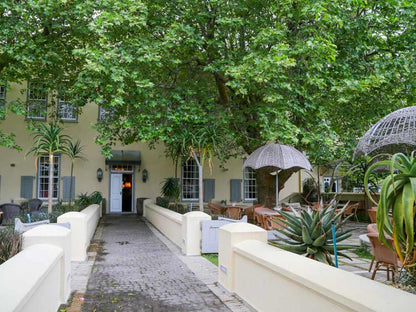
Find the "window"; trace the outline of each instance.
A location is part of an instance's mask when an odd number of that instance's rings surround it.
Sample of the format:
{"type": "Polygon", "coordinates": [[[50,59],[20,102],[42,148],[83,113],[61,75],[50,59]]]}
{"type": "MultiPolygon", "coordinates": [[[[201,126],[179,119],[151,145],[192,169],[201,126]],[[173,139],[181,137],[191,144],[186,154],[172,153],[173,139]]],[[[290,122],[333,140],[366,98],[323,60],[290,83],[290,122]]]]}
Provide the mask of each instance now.
{"type": "Polygon", "coordinates": [[[78,114],[77,113],[77,109],[75,106],[71,105],[69,101],[67,101],[63,98],[58,98],[58,112],[60,120],[64,121],[75,122],[77,121],[78,114]]]}
{"type": "Polygon", "coordinates": [[[47,92],[42,84],[38,83],[28,83],[27,100],[27,118],[29,119],[46,120],[47,100],[47,92]]]}
{"type": "Polygon", "coordinates": [[[98,120],[101,121],[106,121],[110,116],[110,112],[104,108],[100,106],[99,107],[98,120]]]}
{"type": "Polygon", "coordinates": [[[4,105],[4,103],[6,99],[6,86],[2,85],[0,85],[0,104],[3,105],[4,105]]]}
{"type": "Polygon", "coordinates": [[[0,85],[0,111],[3,111],[0,114],[1,117],[0,118],[3,119],[4,119],[4,115],[2,115],[6,112],[4,112],[6,97],[6,86],[2,85],[0,85]]]}
{"type": "Polygon", "coordinates": [[[256,175],[256,171],[250,168],[245,168],[244,171],[244,200],[247,201],[252,201],[257,200],[257,194],[256,175]]]}
{"type": "MultiPolygon", "coordinates": [[[[38,164],[39,171],[38,176],[38,198],[43,199],[48,199],[48,193],[49,171],[49,155],[44,155],[39,157],[38,164]]],[[[54,161],[53,184],[53,199],[58,199],[59,189],[59,185],[60,163],[60,156],[54,154],[54,161]]]]}
{"type": "Polygon", "coordinates": [[[332,188],[330,191],[331,181],[331,177],[323,177],[324,192],[338,192],[338,182],[340,182],[336,179],[338,178],[334,178],[333,185],[332,184],[332,188]]]}
{"type": "Polygon", "coordinates": [[[197,163],[194,159],[189,159],[183,163],[182,168],[182,200],[198,200],[199,196],[199,169],[197,163]]]}

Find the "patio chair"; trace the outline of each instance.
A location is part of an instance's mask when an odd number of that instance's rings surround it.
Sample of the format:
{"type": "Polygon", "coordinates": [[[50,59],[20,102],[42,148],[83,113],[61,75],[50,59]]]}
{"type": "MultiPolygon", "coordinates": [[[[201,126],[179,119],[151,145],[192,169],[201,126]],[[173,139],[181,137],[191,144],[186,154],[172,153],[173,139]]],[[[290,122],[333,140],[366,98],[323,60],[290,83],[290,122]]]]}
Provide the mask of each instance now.
{"type": "Polygon", "coordinates": [[[254,222],[254,212],[255,208],[261,207],[264,205],[260,204],[255,204],[245,210],[244,213],[247,217],[248,218],[248,222],[253,224],[254,222]]]}
{"type": "MultiPolygon", "coordinates": [[[[368,233],[367,235],[370,241],[373,251],[374,257],[376,262],[373,273],[371,278],[374,280],[377,271],[383,266],[386,268],[387,274],[387,280],[390,279],[389,275],[390,269],[392,272],[392,277],[393,281],[396,274],[400,265],[402,265],[398,258],[396,253],[387,247],[383,242],[379,241],[378,237],[378,233],[368,233]]],[[[390,244],[394,244],[391,238],[386,238],[390,244]]]]}
{"type": "Polygon", "coordinates": [[[263,228],[264,228],[264,223],[263,216],[257,212],[264,211],[271,211],[271,209],[264,207],[258,207],[254,209],[254,224],[263,228]]]}
{"type": "Polygon", "coordinates": [[[229,206],[225,209],[227,209],[227,216],[232,219],[239,220],[243,217],[242,216],[243,208],[238,206],[229,206]]]}
{"type": "Polygon", "coordinates": [[[224,215],[225,207],[221,206],[220,204],[208,202],[208,206],[212,215],[224,215]]]}
{"type": "Polygon", "coordinates": [[[11,203],[5,203],[1,205],[0,206],[0,211],[2,211],[3,212],[2,217],[0,224],[4,225],[14,223],[14,218],[20,215],[21,211],[21,206],[17,204],[11,203]]]}
{"type": "Polygon", "coordinates": [[[369,216],[371,221],[371,223],[376,223],[376,219],[377,209],[378,208],[376,205],[375,207],[371,207],[368,211],[369,216]]]}
{"type": "MultiPolygon", "coordinates": [[[[351,215],[353,215],[355,218],[357,223],[358,221],[357,212],[359,205],[359,203],[355,203],[348,206],[347,207],[343,213],[343,218],[345,218],[351,215]]],[[[338,213],[342,210],[340,209],[336,209],[336,213],[338,213]]]]}
{"type": "Polygon", "coordinates": [[[31,213],[35,212],[39,212],[43,203],[43,201],[39,199],[35,198],[36,199],[30,199],[28,202],[28,206],[30,214],[31,213]]]}

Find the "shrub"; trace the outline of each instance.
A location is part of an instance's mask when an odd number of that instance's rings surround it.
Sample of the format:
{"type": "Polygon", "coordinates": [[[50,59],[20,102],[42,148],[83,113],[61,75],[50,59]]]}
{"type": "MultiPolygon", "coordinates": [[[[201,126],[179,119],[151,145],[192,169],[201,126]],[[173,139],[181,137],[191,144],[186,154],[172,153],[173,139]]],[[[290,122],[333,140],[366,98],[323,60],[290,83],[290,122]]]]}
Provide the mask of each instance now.
{"type": "Polygon", "coordinates": [[[22,243],[21,236],[21,235],[14,232],[14,230],[13,226],[8,226],[0,230],[0,264],[1,264],[20,252],[22,243]]]}
{"type": "Polygon", "coordinates": [[[169,206],[169,199],[164,197],[157,197],[156,200],[156,205],[160,206],[164,208],[168,208],[169,206]]]}
{"type": "Polygon", "coordinates": [[[88,195],[88,193],[81,193],[76,201],[76,205],[77,205],[82,208],[85,208],[92,204],[99,204],[102,202],[103,198],[101,192],[95,191],[88,195]]]}

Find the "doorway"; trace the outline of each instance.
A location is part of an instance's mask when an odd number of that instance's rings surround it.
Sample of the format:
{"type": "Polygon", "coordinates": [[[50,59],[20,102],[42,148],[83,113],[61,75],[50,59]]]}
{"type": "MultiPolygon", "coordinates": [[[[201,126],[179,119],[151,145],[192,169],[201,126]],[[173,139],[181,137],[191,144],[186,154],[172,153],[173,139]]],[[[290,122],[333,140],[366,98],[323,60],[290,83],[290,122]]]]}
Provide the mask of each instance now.
{"type": "Polygon", "coordinates": [[[110,178],[110,205],[109,209],[110,213],[132,213],[134,207],[133,203],[134,193],[134,175],[133,166],[121,166],[113,165],[111,169],[110,178]]]}

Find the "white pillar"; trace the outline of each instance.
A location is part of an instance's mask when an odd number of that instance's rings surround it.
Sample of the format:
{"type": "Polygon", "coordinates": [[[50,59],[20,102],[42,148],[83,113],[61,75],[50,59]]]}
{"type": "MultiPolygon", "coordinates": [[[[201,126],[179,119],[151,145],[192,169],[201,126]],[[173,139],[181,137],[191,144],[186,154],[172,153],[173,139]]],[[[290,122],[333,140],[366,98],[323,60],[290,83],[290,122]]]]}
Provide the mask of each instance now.
{"type": "Polygon", "coordinates": [[[60,280],[61,282],[60,289],[61,303],[65,303],[69,298],[71,291],[71,230],[59,225],[47,224],[49,225],[41,225],[28,231],[23,234],[23,245],[22,249],[24,250],[31,246],[38,244],[45,244],[60,247],[63,251],[64,256],[63,256],[61,264],[61,276],[60,280]]]}
{"type": "Polygon", "coordinates": [[[200,255],[201,251],[201,221],[207,220],[211,220],[211,216],[203,212],[199,211],[189,212],[183,215],[182,230],[182,251],[185,255],[189,256],[194,255],[200,255]]]}

